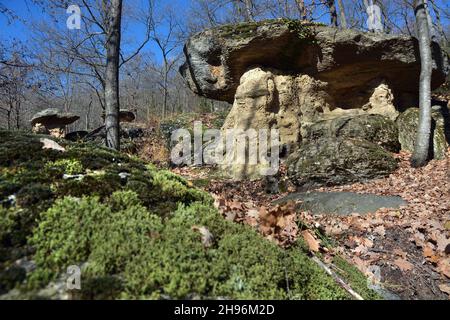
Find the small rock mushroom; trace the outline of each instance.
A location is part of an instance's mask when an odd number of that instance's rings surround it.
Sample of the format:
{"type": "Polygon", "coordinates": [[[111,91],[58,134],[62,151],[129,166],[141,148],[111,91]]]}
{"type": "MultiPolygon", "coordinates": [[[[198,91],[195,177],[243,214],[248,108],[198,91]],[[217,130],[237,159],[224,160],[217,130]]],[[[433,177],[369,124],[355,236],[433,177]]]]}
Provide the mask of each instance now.
{"type": "Polygon", "coordinates": [[[70,124],[78,120],[80,117],[71,113],[64,113],[59,110],[55,108],[50,108],[39,112],[35,114],[31,120],[31,124],[33,129],[33,132],[43,134],[48,134],[58,138],[64,136],[65,127],[70,124]]]}

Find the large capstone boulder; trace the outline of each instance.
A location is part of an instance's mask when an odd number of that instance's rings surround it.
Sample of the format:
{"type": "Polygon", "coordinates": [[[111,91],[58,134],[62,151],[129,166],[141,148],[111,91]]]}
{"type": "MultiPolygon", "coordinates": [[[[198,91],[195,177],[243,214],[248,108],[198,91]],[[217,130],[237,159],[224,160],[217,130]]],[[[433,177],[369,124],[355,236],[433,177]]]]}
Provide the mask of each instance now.
{"type": "MultiPolygon", "coordinates": [[[[445,107],[434,106],[432,112],[432,135],[429,159],[444,159],[450,143],[450,122],[449,109],[445,107]]],[[[419,108],[410,108],[401,114],[396,121],[399,129],[399,142],[400,140],[402,150],[413,152],[416,139],[417,129],[419,121],[419,108]]]]}
{"type": "Polygon", "coordinates": [[[325,186],[340,185],[364,181],[387,176],[397,168],[397,162],[392,154],[375,144],[365,140],[346,138],[326,138],[320,140],[320,143],[314,142],[309,142],[302,144],[300,148],[287,159],[288,174],[292,181],[299,187],[306,189],[321,186],[325,186]]]}
{"type": "MultiPolygon", "coordinates": [[[[373,91],[382,83],[387,84],[393,92],[398,106],[408,107],[416,105],[420,72],[420,58],[417,40],[410,36],[360,32],[356,30],[339,30],[335,28],[288,20],[274,20],[225,26],[200,32],[189,39],[184,48],[186,62],[180,69],[189,86],[195,93],[210,98],[233,103],[241,78],[248,69],[258,65],[279,70],[286,74],[306,74],[329,85],[327,90],[332,97],[336,106],[345,108],[360,107],[368,103],[373,91]]],[[[433,62],[432,88],[437,88],[444,82],[448,67],[446,56],[436,42],[432,42],[433,62]]]]}
{"type": "Polygon", "coordinates": [[[370,115],[345,116],[332,119],[319,121],[306,128],[303,138],[304,141],[320,143],[322,138],[353,138],[366,140],[380,146],[388,151],[397,152],[400,150],[399,135],[397,125],[391,120],[381,115],[369,114],[370,115]]]}

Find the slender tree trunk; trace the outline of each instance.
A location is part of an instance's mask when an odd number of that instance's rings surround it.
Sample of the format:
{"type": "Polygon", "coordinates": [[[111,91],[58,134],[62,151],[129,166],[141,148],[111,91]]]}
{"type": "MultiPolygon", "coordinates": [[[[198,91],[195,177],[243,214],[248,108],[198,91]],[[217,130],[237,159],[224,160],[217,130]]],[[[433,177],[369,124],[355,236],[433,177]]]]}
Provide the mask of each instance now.
{"type": "MultiPolygon", "coordinates": [[[[106,116],[105,120],[106,134],[106,143],[107,147],[117,150],[120,150],[120,138],[119,134],[120,130],[119,115],[120,108],[119,95],[119,59],[120,53],[121,31],[122,0],[109,0],[109,5],[105,6],[108,10],[106,14],[107,18],[107,22],[106,26],[107,30],[106,51],[107,59],[106,63],[105,84],[105,110],[106,116]]],[[[103,0],[105,4],[107,0],[103,0]]]]}
{"type": "Polygon", "coordinates": [[[168,62],[166,57],[164,55],[164,70],[163,89],[163,95],[164,93],[163,100],[163,107],[162,114],[163,120],[166,116],[167,111],[168,85],[168,62]]]}
{"type": "Polygon", "coordinates": [[[421,61],[421,70],[419,88],[419,106],[420,110],[419,115],[419,121],[414,151],[410,162],[413,167],[419,167],[424,166],[427,162],[429,154],[431,127],[431,84],[432,64],[431,43],[429,26],[427,18],[426,8],[424,0],[415,0],[414,5],[421,61]]]}
{"type": "Polygon", "coordinates": [[[85,127],[86,131],[90,131],[89,130],[90,127],[89,122],[91,111],[92,103],[93,103],[92,99],[92,95],[89,103],[88,108],[85,119],[86,119],[85,127]]]}
{"type": "Polygon", "coordinates": [[[20,130],[20,112],[21,104],[20,102],[16,102],[15,105],[16,121],[16,129],[19,130],[20,130]]]}
{"type": "Polygon", "coordinates": [[[7,112],[7,129],[10,130],[11,130],[11,110],[10,108],[7,112]]]}
{"type": "Polygon", "coordinates": [[[306,7],[304,1],[305,0],[295,0],[296,2],[297,7],[300,15],[300,19],[303,20],[307,20],[307,12],[306,7]]]}
{"type": "Polygon", "coordinates": [[[341,26],[343,29],[347,29],[348,27],[345,10],[344,5],[342,0],[338,0],[339,13],[341,26]]]}
{"type": "Polygon", "coordinates": [[[338,18],[336,9],[335,0],[327,0],[326,3],[329,9],[330,14],[331,18],[331,25],[337,27],[338,27],[338,18]]]}
{"type": "Polygon", "coordinates": [[[441,18],[441,12],[437,5],[436,6],[435,0],[430,0],[431,4],[432,4],[433,10],[435,14],[436,20],[436,25],[438,30],[440,41],[441,46],[444,47],[445,45],[445,34],[442,23],[441,18]]]}
{"type": "Polygon", "coordinates": [[[251,21],[251,22],[255,21],[253,13],[253,5],[252,0],[244,0],[244,2],[246,13],[246,17],[247,21],[251,21]]]}
{"type": "Polygon", "coordinates": [[[432,20],[429,9],[429,4],[428,0],[423,0],[425,7],[425,11],[426,13],[428,26],[430,35],[430,38],[432,41],[435,36],[434,28],[432,20]]]}

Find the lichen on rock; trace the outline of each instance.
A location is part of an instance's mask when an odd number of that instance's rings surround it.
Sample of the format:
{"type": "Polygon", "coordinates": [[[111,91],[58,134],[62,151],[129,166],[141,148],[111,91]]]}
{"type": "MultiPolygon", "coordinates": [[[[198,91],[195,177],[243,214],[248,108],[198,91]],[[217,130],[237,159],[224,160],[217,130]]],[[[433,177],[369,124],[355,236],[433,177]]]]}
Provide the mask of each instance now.
{"type": "MultiPolygon", "coordinates": [[[[450,142],[450,118],[448,109],[439,107],[432,111],[432,125],[431,127],[432,131],[431,135],[432,135],[429,158],[432,159],[445,159],[450,142]]],[[[419,108],[411,108],[400,114],[396,122],[399,129],[399,142],[400,140],[402,150],[413,152],[416,139],[417,129],[419,121],[419,108]]]]}
{"type": "Polygon", "coordinates": [[[386,176],[393,172],[397,167],[397,163],[394,157],[388,152],[379,146],[369,141],[351,138],[324,138],[318,143],[314,141],[305,143],[294,153],[287,159],[288,173],[292,181],[298,186],[305,189],[321,186],[327,186],[347,184],[386,176]]]}

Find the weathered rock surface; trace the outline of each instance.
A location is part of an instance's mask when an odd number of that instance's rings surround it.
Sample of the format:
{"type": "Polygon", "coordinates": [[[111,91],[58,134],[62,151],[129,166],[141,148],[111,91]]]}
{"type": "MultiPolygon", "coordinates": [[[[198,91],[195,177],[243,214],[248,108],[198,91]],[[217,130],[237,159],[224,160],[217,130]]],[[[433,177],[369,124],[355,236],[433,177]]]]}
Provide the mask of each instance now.
{"type": "MultiPolygon", "coordinates": [[[[432,144],[430,147],[430,152],[429,159],[443,159],[447,152],[450,142],[450,118],[448,109],[443,107],[433,107],[432,116],[432,129],[433,135],[432,144]]],[[[419,118],[419,108],[410,108],[399,116],[396,122],[399,129],[399,142],[400,140],[402,150],[413,152],[414,148],[419,118]]]]}
{"type": "MultiPolygon", "coordinates": [[[[403,107],[416,106],[420,69],[420,62],[417,39],[407,36],[392,35],[360,32],[355,30],[339,30],[329,27],[284,20],[275,20],[221,27],[201,32],[190,38],[184,48],[186,62],[180,70],[194,92],[207,97],[232,103],[242,76],[250,68],[257,66],[276,69],[288,74],[306,74],[318,80],[328,83],[327,91],[333,98],[335,106],[345,108],[360,107],[368,102],[374,91],[381,83],[386,83],[392,90],[396,99],[396,105],[403,107]]],[[[433,68],[432,87],[436,88],[444,82],[448,66],[446,59],[437,43],[433,43],[433,68]]]]}
{"type": "Polygon", "coordinates": [[[292,181],[298,186],[302,188],[311,188],[319,186],[342,185],[386,176],[393,172],[397,167],[397,163],[391,154],[379,146],[375,144],[365,140],[346,138],[325,138],[320,140],[320,143],[314,142],[306,142],[295,152],[287,159],[288,174],[292,181]]]}
{"type": "Polygon", "coordinates": [[[328,96],[323,89],[324,84],[306,75],[297,76],[280,75],[274,70],[264,70],[259,67],[248,71],[241,78],[236,93],[235,101],[231,110],[223,125],[223,129],[253,129],[257,130],[277,128],[280,133],[281,144],[290,146],[296,144],[300,141],[302,125],[315,122],[320,119],[320,115],[325,109],[330,110],[327,102],[328,96]]]}
{"type": "Polygon", "coordinates": [[[363,214],[376,212],[378,210],[382,208],[390,208],[395,209],[408,204],[401,197],[395,196],[381,196],[373,194],[361,194],[349,192],[304,192],[300,193],[293,193],[277,201],[276,203],[281,203],[294,200],[301,200],[300,209],[310,211],[314,214],[328,214],[349,215],[353,213],[363,214]]]}
{"type": "MultiPolygon", "coordinates": [[[[420,58],[417,39],[407,36],[367,33],[351,30],[339,30],[329,27],[286,20],[275,20],[221,27],[205,31],[191,37],[185,45],[186,63],[179,69],[194,93],[215,99],[234,103],[222,129],[252,130],[267,129],[278,129],[282,149],[290,155],[290,175],[300,185],[343,184],[387,175],[395,169],[397,163],[387,151],[397,152],[399,148],[398,132],[394,122],[401,111],[417,104],[420,69],[420,58]]],[[[444,82],[448,69],[447,57],[437,43],[433,43],[433,64],[432,87],[436,88],[444,82]]],[[[236,178],[248,176],[256,177],[260,165],[229,163],[221,168],[236,178]]]]}
{"type": "Polygon", "coordinates": [[[304,141],[322,143],[318,140],[325,138],[353,138],[366,140],[378,145],[391,152],[398,152],[400,148],[398,129],[395,123],[384,116],[373,114],[368,115],[346,116],[328,120],[318,121],[305,129],[304,141]]]}
{"type": "MultiPolygon", "coordinates": [[[[332,109],[326,83],[306,75],[293,76],[280,74],[278,70],[266,70],[258,67],[248,71],[241,77],[239,86],[236,92],[235,101],[222,129],[246,130],[277,129],[279,132],[281,148],[289,153],[297,149],[302,140],[309,139],[316,140],[323,137],[349,137],[365,139],[381,145],[387,149],[394,152],[399,150],[398,133],[394,122],[383,116],[374,113],[377,112],[391,116],[396,113],[395,109],[392,105],[384,104],[386,93],[390,92],[386,85],[379,90],[384,90],[381,98],[377,99],[372,103],[376,107],[367,111],[360,109],[332,109]]],[[[249,177],[256,177],[261,165],[235,165],[231,164],[222,168],[236,178],[249,177]]]]}
{"type": "Polygon", "coordinates": [[[379,114],[383,115],[392,120],[394,120],[398,117],[399,113],[396,109],[394,105],[394,96],[391,90],[387,84],[382,83],[377,87],[375,89],[367,104],[361,107],[370,114],[379,114]]]}

